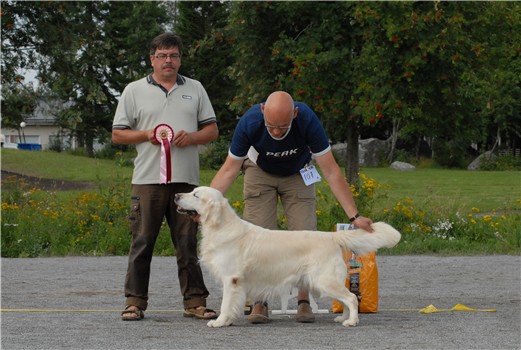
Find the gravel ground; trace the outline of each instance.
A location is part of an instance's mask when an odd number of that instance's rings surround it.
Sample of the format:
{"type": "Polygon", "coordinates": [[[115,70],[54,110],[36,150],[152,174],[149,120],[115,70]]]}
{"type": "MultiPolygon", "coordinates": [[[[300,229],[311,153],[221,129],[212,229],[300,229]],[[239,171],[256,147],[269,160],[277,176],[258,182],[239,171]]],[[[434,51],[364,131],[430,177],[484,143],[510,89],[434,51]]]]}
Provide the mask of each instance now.
{"type": "MultiPolygon", "coordinates": [[[[127,257],[79,257],[20,259],[1,259],[1,308],[1,345],[4,349],[242,349],[521,349],[521,284],[520,279],[521,257],[515,256],[442,257],[424,256],[378,256],[379,284],[379,312],[372,314],[361,314],[359,327],[345,328],[333,321],[334,315],[330,313],[319,313],[314,324],[302,324],[295,322],[294,315],[272,314],[272,322],[264,325],[251,325],[246,320],[246,316],[233,326],[219,329],[208,328],[205,321],[183,318],[174,257],[154,257],[150,287],[150,304],[144,320],[137,322],[122,322],[119,315],[123,305],[123,286],[127,257]],[[498,312],[466,312],[448,311],[423,315],[419,310],[433,304],[438,309],[447,310],[458,304],[481,310],[494,308],[498,312]]],[[[206,284],[211,294],[208,301],[208,307],[219,309],[221,288],[205,269],[206,284]]],[[[318,299],[319,309],[329,309],[330,299],[318,299]]],[[[272,309],[280,309],[280,299],[270,302],[272,309]]],[[[289,309],[295,309],[296,300],[289,301],[289,309]]]]}

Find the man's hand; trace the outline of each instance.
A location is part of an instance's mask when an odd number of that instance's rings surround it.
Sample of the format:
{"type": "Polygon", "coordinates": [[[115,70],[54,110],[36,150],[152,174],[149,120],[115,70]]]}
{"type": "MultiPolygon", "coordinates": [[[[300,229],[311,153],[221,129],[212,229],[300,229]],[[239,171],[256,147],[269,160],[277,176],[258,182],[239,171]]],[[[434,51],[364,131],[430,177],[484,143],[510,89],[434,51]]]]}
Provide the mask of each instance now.
{"type": "Polygon", "coordinates": [[[189,146],[193,144],[193,142],[191,134],[183,130],[181,130],[174,134],[173,144],[178,147],[182,147],[189,146]]]}
{"type": "Polygon", "coordinates": [[[373,223],[371,219],[361,216],[360,216],[355,220],[354,219],[353,224],[357,227],[361,229],[365,230],[368,232],[373,233],[374,231],[371,225],[373,223]]]}
{"type": "Polygon", "coordinates": [[[145,131],[149,142],[155,145],[158,145],[159,143],[156,138],[155,136],[154,129],[150,129],[145,131]]]}

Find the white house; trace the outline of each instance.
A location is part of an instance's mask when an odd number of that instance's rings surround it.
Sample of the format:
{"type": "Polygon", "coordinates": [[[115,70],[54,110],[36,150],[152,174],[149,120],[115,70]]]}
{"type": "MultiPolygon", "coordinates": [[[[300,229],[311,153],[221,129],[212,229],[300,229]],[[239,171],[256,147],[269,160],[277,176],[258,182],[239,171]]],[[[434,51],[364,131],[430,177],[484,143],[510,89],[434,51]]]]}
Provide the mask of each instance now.
{"type": "MultiPolygon", "coordinates": [[[[59,106],[57,101],[51,103],[43,98],[38,101],[33,114],[26,117],[19,128],[15,129],[9,129],[1,128],[0,131],[4,143],[4,147],[12,147],[13,144],[29,144],[40,145],[41,149],[48,149],[53,145],[60,144],[62,149],[73,149],[77,147],[75,139],[69,136],[68,131],[57,125],[56,118],[54,114],[59,106]]],[[[61,108],[68,106],[65,104],[61,108]]]]}

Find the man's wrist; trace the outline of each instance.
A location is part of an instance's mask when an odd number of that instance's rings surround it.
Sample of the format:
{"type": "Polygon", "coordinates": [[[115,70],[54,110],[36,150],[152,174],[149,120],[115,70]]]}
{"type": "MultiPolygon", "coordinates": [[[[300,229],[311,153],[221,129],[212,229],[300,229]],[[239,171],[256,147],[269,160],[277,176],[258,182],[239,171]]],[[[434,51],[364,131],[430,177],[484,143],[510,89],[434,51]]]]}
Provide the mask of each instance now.
{"type": "Polygon", "coordinates": [[[361,216],[359,213],[356,213],[353,217],[349,218],[350,223],[351,222],[354,222],[357,218],[361,216]]]}

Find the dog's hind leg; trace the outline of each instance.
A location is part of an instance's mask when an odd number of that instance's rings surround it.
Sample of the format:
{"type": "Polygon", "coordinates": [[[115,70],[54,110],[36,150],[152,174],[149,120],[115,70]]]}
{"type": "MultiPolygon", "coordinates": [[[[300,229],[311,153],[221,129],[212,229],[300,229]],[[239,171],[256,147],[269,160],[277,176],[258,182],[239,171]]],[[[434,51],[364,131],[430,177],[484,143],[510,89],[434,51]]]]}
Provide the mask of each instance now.
{"type": "Polygon", "coordinates": [[[218,318],[207,323],[207,327],[218,327],[229,326],[243,313],[246,300],[246,293],[240,282],[239,277],[228,277],[223,280],[223,296],[220,313],[218,318]]]}
{"type": "Polygon", "coordinates": [[[345,288],[343,297],[336,297],[343,305],[343,314],[334,320],[337,322],[342,322],[343,326],[347,327],[351,326],[355,326],[359,323],[358,312],[358,300],[355,294],[351,293],[348,289],[344,287],[345,288]],[[347,317],[347,308],[349,313],[349,318],[347,317]]]}

